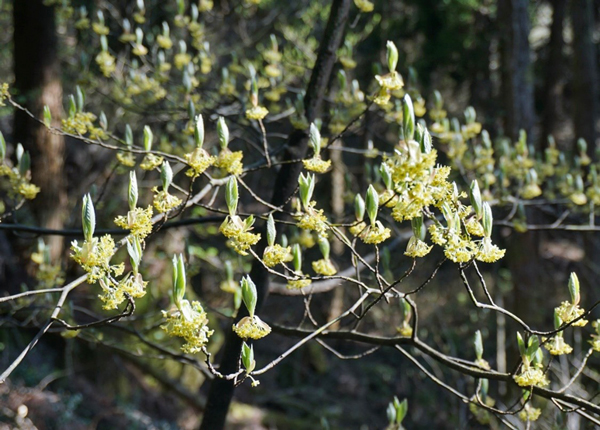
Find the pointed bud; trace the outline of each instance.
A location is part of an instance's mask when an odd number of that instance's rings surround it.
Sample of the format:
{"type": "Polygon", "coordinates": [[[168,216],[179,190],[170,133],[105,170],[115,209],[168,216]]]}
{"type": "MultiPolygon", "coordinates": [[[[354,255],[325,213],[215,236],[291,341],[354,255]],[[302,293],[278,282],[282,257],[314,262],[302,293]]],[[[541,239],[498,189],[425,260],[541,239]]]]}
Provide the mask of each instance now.
{"type": "Polygon", "coordinates": [[[483,213],[482,222],[486,238],[487,237],[491,237],[493,224],[493,217],[491,208],[489,204],[490,203],[484,202],[482,206],[483,208],[483,213]]]}
{"type": "Polygon", "coordinates": [[[229,131],[226,123],[224,118],[223,117],[219,117],[217,123],[217,131],[220,145],[222,148],[226,148],[228,144],[229,140],[229,131]]]}
{"type": "Polygon", "coordinates": [[[46,127],[50,127],[52,122],[52,115],[50,109],[48,105],[44,105],[43,113],[44,123],[46,127]]]}
{"type": "Polygon", "coordinates": [[[403,99],[403,126],[404,140],[407,141],[413,140],[414,136],[415,124],[415,120],[413,104],[410,95],[406,94],[403,99]]]}
{"type": "Polygon", "coordinates": [[[386,45],[387,51],[387,53],[386,57],[387,57],[388,68],[390,72],[394,72],[396,69],[398,61],[398,51],[396,45],[391,41],[387,41],[386,45]]]}
{"type": "Polygon", "coordinates": [[[292,248],[292,252],[293,260],[294,271],[300,273],[302,272],[302,252],[299,244],[294,244],[292,248]]]}
{"type": "Polygon", "coordinates": [[[477,330],[475,334],[474,343],[475,352],[476,354],[476,358],[481,361],[483,354],[483,342],[481,332],[480,330],[477,330]]]}
{"type": "Polygon", "coordinates": [[[309,135],[309,139],[310,145],[314,151],[315,155],[319,155],[321,148],[321,137],[320,133],[318,129],[314,123],[311,123],[310,128],[309,135]]]}
{"type": "Polygon", "coordinates": [[[244,276],[241,281],[242,298],[245,305],[249,313],[250,317],[254,316],[257,300],[257,292],[256,287],[254,283],[249,276],[244,276]]]}
{"type": "Polygon", "coordinates": [[[248,346],[247,342],[243,342],[241,358],[242,358],[242,363],[247,373],[251,373],[255,368],[256,364],[254,357],[253,345],[248,346]]]}
{"type": "Polygon", "coordinates": [[[273,246],[275,242],[276,236],[276,228],[273,216],[274,215],[270,214],[267,220],[267,242],[269,246],[273,246]]]}
{"type": "Polygon", "coordinates": [[[321,253],[324,259],[329,259],[330,253],[330,244],[328,240],[325,236],[320,235],[318,239],[318,242],[321,253]]]}
{"type": "Polygon", "coordinates": [[[355,205],[355,214],[357,221],[363,221],[365,212],[365,203],[361,195],[357,194],[354,201],[355,205]]]}
{"type": "Polygon", "coordinates": [[[574,272],[572,272],[569,278],[568,288],[571,298],[571,303],[577,306],[580,302],[581,297],[580,296],[580,285],[577,274],[574,272]]]}
{"type": "Polygon", "coordinates": [[[203,145],[205,133],[204,128],[204,124],[202,115],[198,115],[196,118],[194,128],[194,137],[195,143],[198,148],[201,148],[203,145]]]}
{"type": "Polygon", "coordinates": [[[234,216],[237,210],[238,202],[238,190],[237,179],[232,175],[229,179],[226,185],[226,195],[225,193],[226,202],[229,212],[230,216],[234,216]]]}
{"type": "Polygon", "coordinates": [[[96,223],[95,212],[92,200],[89,193],[84,196],[83,200],[82,211],[82,222],[84,237],[86,241],[91,242],[93,237],[94,232],[96,223]]]}
{"type": "Polygon", "coordinates": [[[172,182],[173,174],[171,167],[168,161],[164,161],[161,167],[161,179],[164,191],[168,191],[168,189],[170,186],[172,182]]]}
{"type": "Polygon", "coordinates": [[[375,224],[377,217],[379,203],[379,199],[378,194],[373,185],[370,185],[367,191],[366,198],[366,209],[371,225],[375,224]]]}
{"type": "Polygon", "coordinates": [[[481,219],[483,215],[483,206],[482,199],[479,186],[476,179],[472,181],[469,192],[470,201],[478,219],[481,219]]]}

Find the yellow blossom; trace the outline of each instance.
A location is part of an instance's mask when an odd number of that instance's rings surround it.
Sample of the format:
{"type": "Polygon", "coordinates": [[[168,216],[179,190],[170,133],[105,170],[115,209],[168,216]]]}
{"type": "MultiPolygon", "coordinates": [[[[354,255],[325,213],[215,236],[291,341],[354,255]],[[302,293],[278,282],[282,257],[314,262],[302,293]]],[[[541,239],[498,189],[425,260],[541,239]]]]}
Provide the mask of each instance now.
{"type": "Polygon", "coordinates": [[[100,285],[102,289],[102,292],[99,297],[103,303],[103,309],[110,310],[117,309],[120,304],[126,300],[127,296],[134,298],[140,298],[145,295],[147,282],[143,280],[141,274],[135,274],[131,273],[119,282],[116,286],[104,279],[100,279],[100,285]]]}
{"type": "Polygon", "coordinates": [[[131,211],[128,212],[126,216],[118,216],[114,221],[117,226],[125,229],[130,230],[131,234],[138,237],[139,239],[143,239],[151,233],[152,229],[152,222],[151,218],[153,213],[152,209],[149,205],[146,209],[140,208],[135,208],[131,211]]]}
{"type": "Polygon", "coordinates": [[[274,244],[274,245],[266,247],[263,256],[263,263],[268,267],[274,267],[279,264],[284,262],[288,262],[292,261],[293,257],[291,251],[291,247],[285,247],[285,248],[278,244],[274,244]]]}
{"type": "Polygon", "coordinates": [[[233,325],[232,329],[240,338],[245,339],[252,339],[256,340],[262,338],[266,336],[271,332],[271,328],[256,315],[251,316],[253,317],[248,316],[241,319],[237,324],[233,325]]]}
{"type": "Polygon", "coordinates": [[[181,70],[191,61],[191,57],[190,54],[184,53],[179,53],[174,56],[174,64],[177,69],[181,70]]]}
{"type": "Polygon", "coordinates": [[[541,409],[533,407],[530,403],[526,403],[524,407],[518,414],[519,419],[520,419],[525,422],[530,421],[535,421],[540,417],[541,413],[541,409]]]}
{"type": "Polygon", "coordinates": [[[557,335],[551,339],[545,344],[545,348],[549,351],[551,355],[559,355],[568,354],[572,352],[572,347],[565,342],[563,336],[557,335]]]}
{"type": "Polygon", "coordinates": [[[380,221],[376,221],[375,225],[368,225],[364,233],[360,236],[364,243],[369,244],[378,244],[386,240],[390,237],[391,233],[390,229],[384,227],[380,221]]]}
{"type": "Polygon", "coordinates": [[[407,321],[403,321],[402,325],[399,327],[397,327],[397,331],[401,336],[410,337],[411,337],[413,333],[413,329],[407,321]]]}
{"type": "Polygon", "coordinates": [[[324,258],[319,260],[312,262],[312,267],[315,272],[321,275],[326,276],[333,276],[338,272],[332,263],[329,259],[324,258]]]}
{"type": "Polygon", "coordinates": [[[575,205],[582,206],[586,204],[587,202],[587,196],[582,192],[575,192],[570,195],[569,198],[575,205]]]}
{"type": "Polygon", "coordinates": [[[374,4],[371,1],[367,0],[354,0],[355,5],[357,6],[360,11],[365,13],[372,12],[374,8],[374,4]]]}
{"type": "Polygon", "coordinates": [[[77,241],[72,241],[71,249],[74,253],[70,255],[88,274],[88,282],[92,283],[105,276],[111,273],[118,277],[123,272],[124,268],[123,264],[110,266],[110,261],[115,251],[115,244],[113,239],[110,235],[106,235],[99,238],[92,238],[92,242],[84,241],[80,247],[77,241]]]}
{"type": "Polygon", "coordinates": [[[105,77],[109,77],[116,69],[116,61],[114,57],[107,51],[102,51],[94,58],[97,64],[105,77]]]}
{"type": "Polygon", "coordinates": [[[423,257],[428,254],[431,250],[433,246],[429,246],[423,241],[414,236],[412,236],[409,240],[406,250],[404,254],[412,258],[423,257]]]}
{"type": "MultiPolygon", "coordinates": [[[[560,319],[563,323],[567,324],[583,315],[586,312],[578,306],[567,301],[563,301],[559,307],[555,308],[555,313],[560,319]]],[[[571,325],[576,326],[582,327],[586,325],[588,321],[584,319],[580,319],[571,325]]]]}
{"type": "Polygon", "coordinates": [[[117,153],[116,157],[120,164],[121,164],[127,167],[131,167],[135,166],[136,162],[134,154],[130,152],[125,152],[121,151],[117,153]]]}
{"type": "Polygon", "coordinates": [[[247,118],[253,120],[261,120],[266,117],[266,116],[269,112],[265,107],[261,106],[253,106],[253,107],[249,109],[245,112],[247,118]]]}
{"type": "Polygon", "coordinates": [[[260,240],[261,236],[260,234],[251,233],[252,227],[245,222],[244,223],[239,216],[236,215],[232,216],[227,216],[223,223],[221,225],[219,230],[223,235],[229,239],[228,244],[230,246],[241,255],[247,255],[246,251],[260,240]]]}
{"type": "Polygon", "coordinates": [[[242,162],[243,156],[243,151],[232,151],[228,148],[223,148],[220,152],[214,163],[215,167],[221,168],[228,173],[236,176],[241,174],[243,170],[243,166],[242,162]]]}
{"type": "Polygon", "coordinates": [[[286,284],[287,289],[301,289],[310,285],[311,284],[311,280],[307,278],[298,278],[300,279],[296,279],[288,280],[287,286],[286,284]]]}
{"type": "Polygon", "coordinates": [[[484,236],[484,230],[482,225],[480,221],[479,221],[474,217],[469,217],[464,223],[466,229],[469,234],[474,236],[478,236],[480,237],[484,236]]]}
{"type": "Polygon", "coordinates": [[[144,170],[152,170],[156,168],[161,165],[163,161],[163,157],[151,153],[147,153],[149,154],[146,154],[140,165],[140,167],[144,170]]]}
{"type": "Polygon", "coordinates": [[[206,344],[213,331],[208,328],[208,318],[200,303],[195,301],[190,305],[188,300],[182,299],[180,305],[180,309],[175,311],[167,312],[163,311],[163,317],[166,318],[166,323],[160,327],[170,335],[181,337],[187,342],[181,348],[183,352],[191,354],[199,352],[206,344]]]}
{"type": "Polygon", "coordinates": [[[533,182],[524,186],[524,187],[521,194],[522,198],[527,199],[532,199],[542,194],[542,191],[538,184],[537,184],[533,182]]]}
{"type": "Polygon", "coordinates": [[[184,155],[184,158],[191,168],[186,171],[186,175],[192,177],[197,177],[203,173],[206,169],[215,163],[215,157],[208,154],[208,152],[202,148],[196,147],[192,152],[184,155]]]}
{"type": "Polygon", "coordinates": [[[360,221],[349,228],[350,233],[355,236],[359,236],[366,231],[366,227],[367,227],[366,223],[364,221],[360,221]]]}
{"type": "Polygon", "coordinates": [[[505,254],[505,250],[500,250],[497,246],[492,244],[490,237],[486,237],[481,240],[481,245],[475,257],[477,260],[488,263],[492,263],[502,258],[505,254]]]}
{"type": "Polygon", "coordinates": [[[157,187],[154,187],[153,190],[156,194],[154,196],[153,201],[153,205],[157,212],[161,213],[165,213],[178,206],[182,203],[181,199],[175,196],[164,190],[158,191],[157,187]]]}
{"type": "Polygon", "coordinates": [[[549,382],[545,376],[542,370],[534,367],[524,366],[528,368],[523,370],[520,374],[513,377],[515,381],[518,385],[523,387],[538,386],[543,387],[549,384],[549,382]]]}
{"type": "Polygon", "coordinates": [[[169,36],[162,35],[158,35],[156,39],[158,45],[162,48],[166,50],[171,49],[173,43],[169,36]]]}
{"type": "Polygon", "coordinates": [[[318,154],[309,159],[303,160],[302,161],[305,169],[311,171],[319,173],[324,173],[330,168],[331,164],[331,160],[322,160],[318,154]]]}
{"type": "Polygon", "coordinates": [[[381,88],[392,91],[397,90],[402,88],[404,84],[401,76],[398,72],[394,71],[383,76],[377,75],[375,77],[381,87],[381,88]]]}
{"type": "Polygon", "coordinates": [[[21,195],[26,199],[30,200],[34,199],[39,192],[40,192],[40,188],[35,185],[24,180],[22,180],[19,184],[18,188],[17,189],[17,193],[21,195]]]}
{"type": "Polygon", "coordinates": [[[132,51],[133,54],[140,57],[145,56],[148,52],[148,48],[146,48],[143,44],[139,43],[136,43],[133,48],[132,51]]]}
{"type": "Polygon", "coordinates": [[[311,206],[308,211],[309,212],[303,214],[298,221],[297,226],[302,229],[315,231],[319,233],[324,233],[327,229],[327,219],[322,210],[315,209],[311,206]]]}

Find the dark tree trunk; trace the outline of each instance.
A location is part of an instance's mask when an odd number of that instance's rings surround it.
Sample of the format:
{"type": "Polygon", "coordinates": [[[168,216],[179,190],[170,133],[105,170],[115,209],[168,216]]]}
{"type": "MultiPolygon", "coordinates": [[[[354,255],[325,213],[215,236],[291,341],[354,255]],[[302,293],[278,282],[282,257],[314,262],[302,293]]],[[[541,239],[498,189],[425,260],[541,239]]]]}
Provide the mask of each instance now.
{"type": "Polygon", "coordinates": [[[563,97],[562,91],[564,83],[563,79],[565,70],[563,53],[564,43],[563,33],[565,16],[567,7],[567,0],[552,0],[553,14],[550,39],[548,46],[548,53],[545,69],[546,73],[543,94],[542,132],[539,138],[541,148],[545,148],[547,144],[547,137],[555,132],[556,126],[560,116],[563,97]]]}
{"type": "Polygon", "coordinates": [[[528,38],[530,27],[528,12],[527,8],[529,3],[527,0],[500,0],[498,4],[498,18],[500,34],[501,70],[502,105],[503,105],[505,134],[513,139],[517,139],[520,129],[524,129],[530,136],[534,121],[533,98],[533,90],[530,66],[530,50],[528,38]]]}
{"type": "MultiPolygon", "coordinates": [[[[341,44],[352,0],[333,0],[329,18],[307,89],[304,99],[305,113],[307,120],[311,122],[318,118],[336,59],[336,52],[341,44]]],[[[215,378],[211,383],[208,395],[206,409],[200,428],[202,430],[218,430],[224,428],[227,414],[234,390],[233,382],[222,379],[215,378]]],[[[281,168],[276,179],[277,186],[274,190],[271,202],[274,206],[281,206],[287,202],[296,189],[298,178],[302,168],[302,163],[284,163],[281,168]]],[[[219,370],[224,374],[232,373],[238,370],[242,340],[234,333],[230,331],[227,337],[224,348],[219,370]]],[[[296,131],[290,136],[284,159],[288,160],[301,159],[306,155],[308,144],[308,137],[305,131],[296,131]]],[[[258,295],[257,312],[261,309],[267,297],[269,289],[269,281],[268,272],[255,260],[250,275],[257,287],[258,295]]],[[[261,240],[255,251],[260,255],[263,253],[265,240],[261,240]]],[[[247,311],[242,305],[237,320],[247,315],[247,311]]]]}
{"type": "Polygon", "coordinates": [[[594,15],[591,0],[572,0],[570,8],[573,31],[573,80],[572,84],[573,92],[573,119],[576,138],[582,137],[586,140],[592,149],[592,154],[596,146],[596,132],[595,128],[597,119],[598,99],[597,101],[598,81],[596,58],[596,53],[592,38],[592,34],[594,26],[594,15]]]}
{"type": "MultiPolygon", "coordinates": [[[[55,24],[54,7],[43,6],[43,0],[13,0],[14,22],[14,65],[16,98],[18,102],[26,107],[38,118],[42,117],[44,104],[50,108],[55,126],[59,126],[62,109],[62,90],[57,52],[57,40],[55,24]]],[[[40,225],[49,228],[59,229],[63,227],[66,205],[66,185],[63,172],[64,164],[64,140],[62,136],[49,133],[46,128],[18,109],[15,113],[13,141],[22,143],[25,149],[30,152],[32,161],[32,181],[41,188],[41,192],[31,204],[40,225]]],[[[52,256],[56,260],[62,252],[62,239],[59,235],[48,238],[52,256]]]]}

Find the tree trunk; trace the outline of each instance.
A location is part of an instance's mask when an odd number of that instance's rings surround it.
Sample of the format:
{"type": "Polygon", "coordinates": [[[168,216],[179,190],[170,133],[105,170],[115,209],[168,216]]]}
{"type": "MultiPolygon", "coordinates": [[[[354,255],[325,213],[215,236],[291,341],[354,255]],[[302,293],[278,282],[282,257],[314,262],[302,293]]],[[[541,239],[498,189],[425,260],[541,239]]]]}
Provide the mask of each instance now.
{"type": "Polygon", "coordinates": [[[548,54],[546,62],[546,73],[543,94],[543,101],[542,131],[539,137],[540,147],[544,149],[547,145],[547,138],[554,133],[558,121],[560,117],[562,101],[563,78],[565,72],[563,51],[564,45],[563,31],[566,12],[567,0],[552,0],[553,14],[550,38],[548,45],[548,54]]]}
{"type": "Polygon", "coordinates": [[[596,53],[592,38],[592,34],[594,26],[594,15],[591,0],[572,0],[570,9],[573,29],[573,80],[572,84],[573,90],[573,119],[576,138],[584,138],[589,144],[593,154],[596,147],[596,127],[598,103],[597,99],[598,83],[596,53]]]}
{"type": "MultiPolygon", "coordinates": [[[[54,126],[60,126],[60,119],[62,111],[62,88],[60,79],[54,11],[53,7],[43,6],[43,0],[14,0],[13,5],[14,33],[14,65],[16,98],[18,102],[26,107],[38,118],[42,117],[44,104],[48,106],[52,114],[54,126]]],[[[25,149],[30,152],[32,163],[32,181],[42,189],[31,205],[40,225],[47,228],[62,229],[66,210],[66,183],[64,177],[64,140],[62,136],[49,133],[46,128],[35,121],[24,112],[18,110],[15,112],[13,141],[22,143],[25,149]]],[[[53,236],[48,239],[53,260],[57,261],[62,251],[62,236],[53,236]]]]}
{"type": "MultiPolygon", "coordinates": [[[[336,51],[340,47],[352,0],[333,0],[329,18],[307,89],[304,99],[305,113],[307,120],[311,122],[318,118],[327,89],[328,84],[336,59],[336,51]]],[[[224,428],[227,414],[234,390],[233,381],[215,378],[211,383],[208,395],[206,410],[199,430],[218,430],[224,428]]],[[[284,163],[280,169],[275,183],[279,184],[274,190],[271,202],[274,206],[282,206],[296,190],[298,178],[302,168],[302,163],[284,163]]],[[[222,374],[232,373],[238,370],[242,341],[235,333],[230,330],[225,343],[219,369],[222,374]]],[[[257,287],[258,299],[256,311],[259,312],[267,297],[269,288],[269,278],[268,273],[259,262],[254,261],[250,275],[257,287]]],[[[296,131],[290,136],[284,158],[286,160],[295,160],[304,158],[306,154],[308,145],[308,137],[305,131],[296,131]]],[[[255,251],[261,256],[264,249],[265,240],[261,240],[255,251]]],[[[247,315],[247,310],[243,306],[236,319],[238,320],[247,315]]]]}
{"type": "Polygon", "coordinates": [[[530,136],[534,121],[532,80],[530,72],[530,49],[528,40],[530,25],[527,7],[529,3],[527,0],[503,0],[498,2],[498,17],[500,32],[500,46],[502,67],[501,72],[502,103],[503,105],[505,134],[514,140],[518,138],[519,130],[524,129],[530,136]]]}

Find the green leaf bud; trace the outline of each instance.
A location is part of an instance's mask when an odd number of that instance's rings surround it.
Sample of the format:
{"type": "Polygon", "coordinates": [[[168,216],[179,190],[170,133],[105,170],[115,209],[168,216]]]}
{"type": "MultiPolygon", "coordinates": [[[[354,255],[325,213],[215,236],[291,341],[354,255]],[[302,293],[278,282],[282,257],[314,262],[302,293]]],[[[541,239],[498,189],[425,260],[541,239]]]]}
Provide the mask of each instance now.
{"type": "Polygon", "coordinates": [[[195,120],[194,131],[194,137],[195,143],[198,148],[200,148],[203,146],[205,134],[203,118],[201,114],[197,116],[196,116],[195,120]]]}
{"type": "Polygon", "coordinates": [[[84,108],[85,100],[85,95],[83,91],[79,85],[77,85],[76,88],[76,100],[77,110],[78,112],[82,112],[84,108]]]}
{"type": "Polygon", "coordinates": [[[52,122],[52,115],[50,109],[48,105],[44,105],[43,112],[44,123],[46,127],[50,127],[52,122]]]}
{"type": "Polygon", "coordinates": [[[486,238],[487,237],[491,237],[493,224],[493,217],[491,208],[489,204],[490,203],[484,202],[482,206],[483,208],[483,213],[482,222],[486,238]]]}
{"type": "Polygon", "coordinates": [[[127,147],[131,148],[133,145],[133,133],[131,128],[129,124],[126,124],[125,129],[125,143],[127,147]]]}
{"type": "Polygon", "coordinates": [[[99,116],[99,124],[101,128],[105,131],[108,129],[108,120],[104,111],[101,111],[100,115],[99,116]]]}
{"type": "Polygon", "coordinates": [[[382,163],[379,170],[383,181],[385,186],[387,190],[392,190],[393,188],[392,172],[388,164],[386,163],[382,163]]]}
{"type": "Polygon", "coordinates": [[[163,189],[164,191],[168,191],[168,189],[170,186],[172,182],[173,177],[173,173],[170,165],[168,161],[163,161],[161,168],[161,178],[163,189]]]}
{"type": "Polygon", "coordinates": [[[256,364],[254,357],[253,345],[248,346],[247,342],[243,342],[241,358],[242,358],[242,363],[247,373],[251,373],[255,368],[256,364]]]}
{"type": "Polygon", "coordinates": [[[226,185],[226,191],[225,195],[226,201],[230,216],[234,216],[237,210],[238,202],[238,188],[236,176],[231,175],[226,185]]]}
{"type": "Polygon", "coordinates": [[[517,339],[519,352],[522,358],[526,356],[526,349],[524,341],[520,333],[518,331],[517,334],[517,339]]]}
{"type": "Polygon", "coordinates": [[[481,219],[483,215],[483,206],[482,199],[478,182],[475,178],[471,184],[469,191],[469,195],[471,204],[475,212],[478,219],[481,219]]]}
{"type": "Polygon", "coordinates": [[[301,248],[299,244],[294,244],[292,248],[293,263],[294,269],[296,272],[301,273],[302,271],[302,253],[301,248]]]}
{"type": "Polygon", "coordinates": [[[82,209],[82,225],[83,229],[84,237],[86,241],[91,242],[93,237],[94,232],[96,223],[95,212],[92,199],[89,193],[84,196],[83,200],[82,209]]]}
{"type": "Polygon", "coordinates": [[[143,130],[144,136],[144,141],[143,139],[144,147],[145,151],[151,151],[152,146],[153,142],[153,133],[150,127],[146,125],[143,130]]]}
{"type": "Polygon", "coordinates": [[[250,317],[254,316],[257,300],[257,291],[256,287],[254,283],[249,276],[244,276],[241,281],[242,298],[245,305],[249,313],[250,317]]]}
{"type": "Polygon", "coordinates": [[[410,95],[406,94],[403,99],[403,126],[404,140],[407,141],[413,140],[414,136],[415,124],[415,120],[413,104],[410,95]]]}
{"type": "Polygon", "coordinates": [[[69,114],[69,119],[73,119],[74,118],[76,113],[77,113],[77,106],[75,98],[71,93],[68,98],[68,104],[69,102],[68,110],[69,114]]]}
{"type": "Polygon", "coordinates": [[[299,176],[299,190],[301,202],[306,210],[310,205],[315,185],[315,174],[306,174],[306,176],[302,172],[299,176]]]}
{"type": "Polygon", "coordinates": [[[578,277],[576,273],[572,271],[569,278],[568,287],[571,298],[571,303],[577,306],[580,302],[581,297],[580,296],[580,285],[578,277]]]}
{"type": "Polygon", "coordinates": [[[379,202],[378,194],[373,185],[369,185],[366,196],[366,209],[371,225],[375,224],[377,217],[379,202]]]}
{"type": "Polygon", "coordinates": [[[474,345],[476,357],[479,360],[481,360],[483,356],[484,349],[483,348],[483,342],[481,332],[480,330],[477,330],[475,334],[474,341],[474,345]]]}
{"type": "Polygon", "coordinates": [[[365,204],[364,200],[360,194],[357,194],[354,201],[355,205],[355,214],[357,221],[363,221],[365,212],[365,204]]]}
{"type": "Polygon", "coordinates": [[[185,266],[182,253],[177,256],[173,256],[173,297],[176,305],[180,309],[180,304],[184,297],[186,288],[186,279],[185,266]]]}
{"type": "Polygon", "coordinates": [[[386,54],[387,60],[388,68],[390,72],[394,72],[396,69],[398,61],[398,51],[396,45],[391,41],[387,41],[386,45],[387,51],[387,56],[386,54]]]}
{"type": "Polygon", "coordinates": [[[319,131],[317,127],[314,123],[311,123],[310,128],[309,135],[309,139],[310,145],[314,151],[315,155],[319,155],[321,148],[321,136],[319,131]]]}
{"type": "Polygon", "coordinates": [[[226,123],[224,118],[220,116],[218,119],[217,124],[217,131],[220,145],[222,148],[226,148],[228,144],[229,140],[229,131],[226,123]]]}
{"type": "Polygon", "coordinates": [[[137,180],[136,176],[135,171],[130,171],[129,179],[128,196],[129,209],[134,210],[137,205],[138,197],[138,189],[137,180]]]}
{"type": "Polygon", "coordinates": [[[329,259],[330,253],[330,244],[328,240],[325,236],[319,235],[318,242],[319,248],[324,259],[329,259]]]}
{"type": "Polygon", "coordinates": [[[269,215],[267,219],[267,242],[269,246],[273,246],[275,242],[276,236],[276,228],[273,216],[274,215],[270,214],[269,215]]]}

